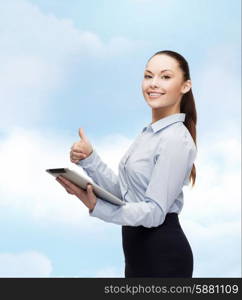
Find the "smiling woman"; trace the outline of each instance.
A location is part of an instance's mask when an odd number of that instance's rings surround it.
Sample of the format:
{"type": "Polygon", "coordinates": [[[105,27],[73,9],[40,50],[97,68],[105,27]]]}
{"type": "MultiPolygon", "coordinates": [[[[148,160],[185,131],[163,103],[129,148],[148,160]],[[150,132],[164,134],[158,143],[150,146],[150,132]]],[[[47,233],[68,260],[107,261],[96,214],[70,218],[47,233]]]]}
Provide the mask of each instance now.
{"type": "Polygon", "coordinates": [[[175,58],[163,51],[164,52],[157,52],[161,54],[154,55],[148,62],[144,74],[144,79],[142,83],[142,91],[145,99],[147,103],[152,109],[152,122],[153,122],[172,113],[180,113],[180,105],[181,99],[191,88],[191,81],[186,74],[180,67],[178,62],[175,58]],[[152,99],[156,99],[156,101],[151,101],[152,99]]]}
{"type": "MultiPolygon", "coordinates": [[[[142,90],[144,98],[149,106],[152,108],[152,124],[158,120],[172,114],[183,112],[186,112],[186,117],[185,124],[196,145],[196,130],[197,116],[193,94],[191,89],[192,85],[188,63],[183,56],[173,51],[164,50],[156,53],[148,60],[144,74],[144,78],[142,82],[142,90]],[[155,99],[157,101],[151,101],[155,99]]],[[[195,165],[193,165],[191,176],[194,185],[195,181],[196,175],[195,165]]]]}
{"type": "Polygon", "coordinates": [[[122,225],[122,242],[125,259],[125,277],[192,277],[193,269],[193,255],[192,250],[179,222],[178,215],[181,211],[183,206],[183,186],[192,181],[194,186],[196,174],[194,163],[197,154],[196,141],[196,111],[191,88],[191,82],[187,63],[183,57],[176,52],[168,51],[161,51],[152,56],[148,61],[142,83],[142,89],[145,100],[152,109],[152,122],[143,128],[141,132],[120,161],[118,176],[104,163],[84,133],[83,129],[79,129],[80,140],[71,146],[70,157],[71,161],[82,167],[95,183],[126,202],[124,206],[118,206],[97,197],[90,191],[86,192],[67,181],[58,181],[66,188],[67,192],[77,196],[89,209],[89,214],[104,221],[122,225]]]}

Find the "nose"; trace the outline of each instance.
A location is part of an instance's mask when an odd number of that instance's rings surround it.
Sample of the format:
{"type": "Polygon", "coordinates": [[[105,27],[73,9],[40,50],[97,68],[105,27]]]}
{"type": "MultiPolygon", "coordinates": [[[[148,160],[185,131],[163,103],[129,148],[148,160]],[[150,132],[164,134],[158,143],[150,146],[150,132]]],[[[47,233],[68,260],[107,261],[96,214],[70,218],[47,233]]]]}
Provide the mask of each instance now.
{"type": "Polygon", "coordinates": [[[150,86],[153,87],[158,87],[158,79],[154,77],[153,78],[150,83],[150,86]]]}

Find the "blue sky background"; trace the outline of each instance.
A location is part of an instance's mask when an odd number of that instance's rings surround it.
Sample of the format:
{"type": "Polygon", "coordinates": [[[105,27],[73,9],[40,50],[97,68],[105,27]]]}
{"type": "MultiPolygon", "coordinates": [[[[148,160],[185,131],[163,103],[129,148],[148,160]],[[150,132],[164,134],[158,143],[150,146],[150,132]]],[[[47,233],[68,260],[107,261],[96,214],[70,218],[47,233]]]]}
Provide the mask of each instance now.
{"type": "Polygon", "coordinates": [[[167,49],[179,52],[186,58],[189,64],[198,117],[197,130],[198,157],[196,161],[197,179],[195,188],[184,187],[185,204],[180,216],[180,221],[193,249],[194,257],[194,277],[241,277],[241,184],[241,134],[240,130],[241,114],[241,14],[241,1],[217,0],[169,0],[78,1],[36,0],[0,0],[0,123],[0,163],[2,171],[0,175],[0,276],[39,277],[124,277],[124,260],[122,250],[120,226],[89,217],[87,209],[78,199],[67,194],[44,170],[50,167],[69,166],[81,172],[80,168],[69,162],[69,150],[73,143],[79,139],[78,128],[83,127],[86,134],[102,158],[116,173],[119,161],[134,138],[151,119],[151,112],[142,96],[141,83],[146,62],[157,51],[167,49]]]}

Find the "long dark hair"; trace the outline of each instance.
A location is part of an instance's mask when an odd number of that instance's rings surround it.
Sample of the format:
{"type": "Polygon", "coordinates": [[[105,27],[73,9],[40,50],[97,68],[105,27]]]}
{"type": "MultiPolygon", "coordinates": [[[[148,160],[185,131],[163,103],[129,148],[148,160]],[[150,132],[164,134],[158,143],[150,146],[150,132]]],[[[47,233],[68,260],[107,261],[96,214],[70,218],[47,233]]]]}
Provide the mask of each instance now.
{"type": "MultiPolygon", "coordinates": [[[[197,148],[196,138],[196,134],[197,114],[195,104],[194,96],[193,95],[192,90],[191,88],[188,92],[183,95],[180,104],[180,112],[186,114],[186,119],[185,117],[184,125],[186,126],[190,133],[193,139],[196,146],[197,148]]],[[[159,55],[164,54],[169,56],[175,59],[178,63],[180,68],[183,72],[183,75],[184,81],[189,80],[190,80],[190,75],[189,66],[186,60],[183,56],[176,52],[169,50],[163,50],[157,52],[149,58],[149,60],[156,55],[159,55]]],[[[192,183],[192,187],[194,186],[196,179],[196,169],[195,164],[193,164],[191,172],[189,179],[192,183]]]]}

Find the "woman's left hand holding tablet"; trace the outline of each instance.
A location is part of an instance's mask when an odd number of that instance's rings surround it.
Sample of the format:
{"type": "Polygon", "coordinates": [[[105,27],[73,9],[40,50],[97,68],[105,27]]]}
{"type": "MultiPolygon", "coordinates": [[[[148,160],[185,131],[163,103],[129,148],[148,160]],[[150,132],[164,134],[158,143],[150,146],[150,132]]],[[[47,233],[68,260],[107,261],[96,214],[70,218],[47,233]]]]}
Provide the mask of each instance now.
{"type": "Polygon", "coordinates": [[[93,210],[96,204],[97,200],[96,196],[93,191],[91,183],[87,184],[87,191],[81,188],[74,184],[73,183],[62,176],[57,176],[56,179],[66,190],[69,194],[72,194],[79,198],[84,204],[84,205],[88,207],[90,212],[93,210]]]}

